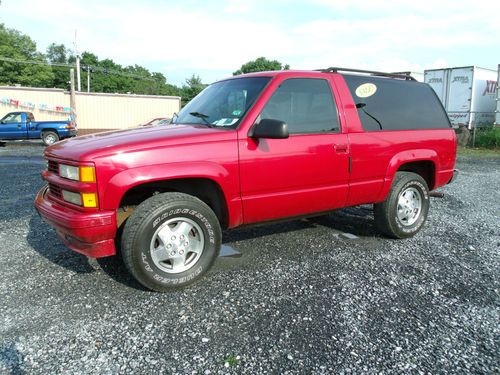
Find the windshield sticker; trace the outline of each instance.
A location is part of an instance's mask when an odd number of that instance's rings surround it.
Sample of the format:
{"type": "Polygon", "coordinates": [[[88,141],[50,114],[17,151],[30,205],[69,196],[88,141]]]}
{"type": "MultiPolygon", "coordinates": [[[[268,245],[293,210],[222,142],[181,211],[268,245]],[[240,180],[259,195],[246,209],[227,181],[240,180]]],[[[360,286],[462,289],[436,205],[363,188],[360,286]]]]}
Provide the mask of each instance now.
{"type": "Polygon", "coordinates": [[[356,88],[355,93],[359,98],[366,98],[371,96],[375,94],[377,90],[377,86],[374,84],[370,83],[366,83],[361,85],[356,88]]]}
{"type": "Polygon", "coordinates": [[[212,123],[213,125],[222,126],[230,126],[237,122],[239,120],[236,118],[222,118],[212,123]]]}
{"type": "Polygon", "coordinates": [[[233,116],[240,116],[242,112],[241,110],[234,110],[232,113],[233,116]]]}

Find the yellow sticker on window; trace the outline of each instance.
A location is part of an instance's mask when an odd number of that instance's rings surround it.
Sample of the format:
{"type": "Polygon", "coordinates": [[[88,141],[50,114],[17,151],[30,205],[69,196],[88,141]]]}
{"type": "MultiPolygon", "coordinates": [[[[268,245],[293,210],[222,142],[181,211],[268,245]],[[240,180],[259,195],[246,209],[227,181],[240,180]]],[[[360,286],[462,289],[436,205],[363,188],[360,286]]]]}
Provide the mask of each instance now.
{"type": "Polygon", "coordinates": [[[362,98],[366,98],[371,96],[375,94],[377,90],[377,86],[374,84],[370,83],[366,83],[357,87],[355,93],[358,97],[362,98]]]}

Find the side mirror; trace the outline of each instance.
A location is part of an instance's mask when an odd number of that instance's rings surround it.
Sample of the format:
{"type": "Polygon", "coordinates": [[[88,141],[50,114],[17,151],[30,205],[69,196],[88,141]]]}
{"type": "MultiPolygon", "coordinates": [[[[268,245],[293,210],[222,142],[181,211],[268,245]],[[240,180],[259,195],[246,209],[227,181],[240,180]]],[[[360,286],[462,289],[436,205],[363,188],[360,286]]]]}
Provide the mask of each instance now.
{"type": "Polygon", "coordinates": [[[288,125],[284,122],[279,120],[269,119],[264,119],[257,123],[253,126],[248,135],[250,138],[256,138],[285,139],[289,137],[288,125]]]}
{"type": "Polygon", "coordinates": [[[361,109],[365,107],[366,105],[366,103],[357,103],[356,106],[357,109],[361,109]]]}

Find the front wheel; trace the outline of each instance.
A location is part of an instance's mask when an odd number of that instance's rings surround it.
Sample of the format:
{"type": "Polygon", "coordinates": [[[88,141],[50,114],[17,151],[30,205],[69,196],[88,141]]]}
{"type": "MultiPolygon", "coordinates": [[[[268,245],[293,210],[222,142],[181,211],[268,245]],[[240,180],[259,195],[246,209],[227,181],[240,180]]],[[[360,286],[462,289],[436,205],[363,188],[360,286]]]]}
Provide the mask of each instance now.
{"type": "Polygon", "coordinates": [[[58,141],[59,141],[59,135],[54,131],[44,131],[42,134],[42,139],[43,143],[47,146],[49,146],[53,144],[58,141]]]}
{"type": "Polygon", "coordinates": [[[183,193],[165,193],[155,195],[140,204],[126,222],[122,237],[122,255],[126,266],[129,271],[141,284],[150,289],[162,292],[188,285],[200,279],[206,271],[210,268],[217,257],[221,246],[221,230],[219,222],[213,211],[203,202],[197,198],[183,193]]]}
{"type": "Polygon", "coordinates": [[[429,197],[427,183],[420,175],[410,172],[397,172],[394,179],[390,192],[384,202],[374,205],[374,212],[375,224],[379,231],[392,238],[406,238],[415,235],[422,227],[426,220],[429,208],[429,197]]]}

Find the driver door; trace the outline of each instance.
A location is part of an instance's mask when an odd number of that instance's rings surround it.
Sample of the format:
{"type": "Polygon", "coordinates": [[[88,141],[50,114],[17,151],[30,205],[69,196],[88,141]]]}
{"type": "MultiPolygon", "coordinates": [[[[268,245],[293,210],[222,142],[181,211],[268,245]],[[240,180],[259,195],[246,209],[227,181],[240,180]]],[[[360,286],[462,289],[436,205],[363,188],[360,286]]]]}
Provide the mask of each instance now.
{"type": "Polygon", "coordinates": [[[282,82],[264,107],[254,126],[259,126],[259,120],[266,118],[283,121],[287,124],[290,135],[287,139],[252,138],[248,137],[239,140],[241,197],[243,202],[244,222],[246,224],[329,211],[344,206],[347,200],[349,177],[349,147],[347,134],[341,132],[339,118],[329,80],[324,79],[302,78],[292,78],[282,82]]]}
{"type": "Polygon", "coordinates": [[[26,131],[24,122],[22,120],[22,113],[11,113],[6,116],[1,120],[0,125],[0,138],[5,139],[22,139],[26,138],[26,131]]]}

